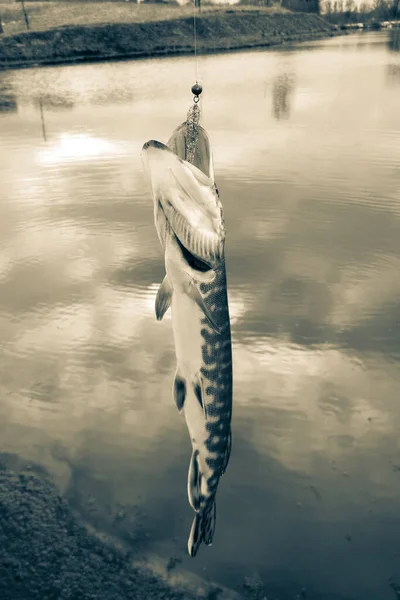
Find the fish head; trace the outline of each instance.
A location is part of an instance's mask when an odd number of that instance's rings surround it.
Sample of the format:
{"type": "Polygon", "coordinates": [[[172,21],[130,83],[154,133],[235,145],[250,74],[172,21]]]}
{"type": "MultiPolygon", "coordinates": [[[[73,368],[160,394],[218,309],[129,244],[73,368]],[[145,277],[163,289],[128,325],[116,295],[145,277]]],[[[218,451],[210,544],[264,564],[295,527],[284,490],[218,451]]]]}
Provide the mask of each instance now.
{"type": "MultiPolygon", "coordinates": [[[[214,273],[224,261],[224,253],[225,231],[222,207],[213,178],[193,164],[182,158],[168,146],[152,139],[143,146],[142,155],[143,166],[150,182],[154,204],[154,215],[157,232],[163,246],[168,252],[168,261],[176,271],[184,271],[199,281],[210,281],[210,272],[214,273]]],[[[206,156],[208,145],[203,143],[204,152],[200,152],[201,159],[200,164],[213,175],[211,159],[206,156]]],[[[170,141],[171,145],[185,147],[179,142],[181,133],[178,127],[170,141]]]]}

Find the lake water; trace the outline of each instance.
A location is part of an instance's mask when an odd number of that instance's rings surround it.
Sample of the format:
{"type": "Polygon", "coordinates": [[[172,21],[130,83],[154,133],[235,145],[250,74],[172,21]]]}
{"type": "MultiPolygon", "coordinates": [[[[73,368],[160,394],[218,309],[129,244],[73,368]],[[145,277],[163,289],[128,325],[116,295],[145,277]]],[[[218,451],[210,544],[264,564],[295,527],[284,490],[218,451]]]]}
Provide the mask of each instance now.
{"type": "Polygon", "coordinates": [[[199,57],[199,77],[204,81],[203,120],[213,146],[216,177],[225,211],[227,268],[232,323],[234,370],[233,449],[229,468],[219,487],[217,526],[213,548],[202,547],[195,560],[185,555],[192,514],[185,489],[191,446],[183,417],[178,416],[171,394],[175,363],[170,315],[156,322],[153,300],[164,273],[163,256],[153,222],[152,200],[142,172],[140,153],[143,143],[152,138],[165,141],[186,115],[196,74],[192,57],[183,57],[0,72],[0,451],[19,454],[50,469],[69,501],[89,522],[131,541],[140,551],[183,560],[177,567],[240,590],[245,576],[258,572],[271,599],[386,600],[396,597],[391,581],[400,582],[400,54],[385,32],[355,34],[286,48],[199,57]]]}

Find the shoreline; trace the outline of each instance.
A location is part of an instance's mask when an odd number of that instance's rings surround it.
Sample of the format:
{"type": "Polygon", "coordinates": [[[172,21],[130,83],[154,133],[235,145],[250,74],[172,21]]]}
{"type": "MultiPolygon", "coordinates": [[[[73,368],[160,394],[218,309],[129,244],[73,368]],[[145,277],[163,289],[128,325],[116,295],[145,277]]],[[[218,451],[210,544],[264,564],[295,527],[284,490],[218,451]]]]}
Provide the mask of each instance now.
{"type": "Polygon", "coordinates": [[[128,544],[114,535],[102,532],[82,520],[56,486],[52,476],[43,466],[25,461],[18,455],[1,452],[0,457],[0,537],[2,544],[2,559],[0,563],[0,597],[4,600],[42,600],[46,597],[115,600],[125,600],[129,597],[150,600],[193,600],[217,598],[221,600],[242,600],[242,594],[198,577],[178,564],[182,562],[171,557],[168,562],[138,547],[134,543],[128,544]]]}
{"type": "MultiPolygon", "coordinates": [[[[192,18],[182,18],[141,23],[116,23],[89,25],[68,25],[41,31],[30,31],[0,38],[0,70],[18,69],[45,66],[128,60],[168,56],[186,55],[194,52],[192,18]]],[[[201,15],[197,20],[197,51],[198,55],[287,45],[304,41],[311,41],[344,34],[323,18],[311,13],[269,13],[261,10],[241,11],[227,10],[222,12],[201,15]]]]}

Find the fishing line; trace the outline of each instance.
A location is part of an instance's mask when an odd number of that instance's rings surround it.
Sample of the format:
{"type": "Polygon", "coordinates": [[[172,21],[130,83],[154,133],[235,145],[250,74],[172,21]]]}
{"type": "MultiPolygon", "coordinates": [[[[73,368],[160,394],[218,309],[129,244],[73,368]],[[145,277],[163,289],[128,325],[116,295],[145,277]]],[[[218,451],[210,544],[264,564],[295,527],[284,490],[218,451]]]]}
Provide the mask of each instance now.
{"type": "Polygon", "coordinates": [[[202,92],[202,87],[200,83],[199,85],[198,78],[198,66],[197,43],[197,31],[196,10],[197,0],[193,0],[193,24],[194,46],[195,72],[196,82],[192,87],[191,90],[194,95],[193,100],[196,105],[199,101],[199,97],[202,92]]]}
{"type": "Polygon", "coordinates": [[[198,0],[193,0],[193,16],[194,36],[194,48],[195,64],[196,84],[198,81],[198,68],[197,47],[197,33],[196,12],[196,1],[198,0]]]}

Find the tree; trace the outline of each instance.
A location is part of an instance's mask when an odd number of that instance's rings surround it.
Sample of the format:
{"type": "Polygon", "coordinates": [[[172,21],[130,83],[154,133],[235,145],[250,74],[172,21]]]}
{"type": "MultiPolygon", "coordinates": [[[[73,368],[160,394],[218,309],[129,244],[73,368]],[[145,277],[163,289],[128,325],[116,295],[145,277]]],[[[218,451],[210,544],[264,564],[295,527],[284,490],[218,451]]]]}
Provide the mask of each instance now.
{"type": "Polygon", "coordinates": [[[29,20],[28,15],[25,8],[24,0],[20,0],[22,6],[22,10],[24,15],[24,17],[27,29],[30,29],[30,24],[29,20]]]}
{"type": "Polygon", "coordinates": [[[392,0],[375,0],[373,6],[373,11],[378,19],[382,19],[387,20],[391,17],[392,11],[392,0]]]}
{"type": "Polygon", "coordinates": [[[351,12],[355,12],[357,9],[356,5],[355,0],[346,0],[345,5],[345,11],[350,13],[351,12]]]}
{"type": "Polygon", "coordinates": [[[365,2],[361,2],[359,9],[359,12],[363,14],[366,14],[371,12],[371,5],[367,2],[363,1],[365,2]]]}

